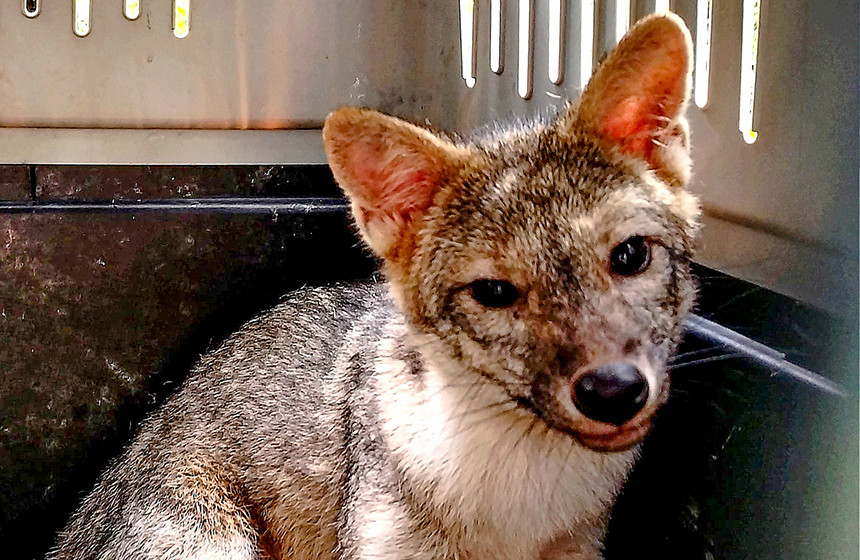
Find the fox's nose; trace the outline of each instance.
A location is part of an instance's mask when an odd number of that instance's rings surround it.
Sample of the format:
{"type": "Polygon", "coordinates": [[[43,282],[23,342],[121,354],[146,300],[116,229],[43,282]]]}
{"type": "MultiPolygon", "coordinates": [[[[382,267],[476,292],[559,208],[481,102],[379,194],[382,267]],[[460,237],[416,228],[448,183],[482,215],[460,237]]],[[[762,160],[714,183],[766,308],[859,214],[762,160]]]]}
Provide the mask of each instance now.
{"type": "Polygon", "coordinates": [[[648,383],[637,367],[627,363],[615,363],[590,370],[579,376],[573,384],[572,395],[575,405],[586,417],[598,421],[620,426],[634,417],[644,406],[648,396],[648,383]]]}

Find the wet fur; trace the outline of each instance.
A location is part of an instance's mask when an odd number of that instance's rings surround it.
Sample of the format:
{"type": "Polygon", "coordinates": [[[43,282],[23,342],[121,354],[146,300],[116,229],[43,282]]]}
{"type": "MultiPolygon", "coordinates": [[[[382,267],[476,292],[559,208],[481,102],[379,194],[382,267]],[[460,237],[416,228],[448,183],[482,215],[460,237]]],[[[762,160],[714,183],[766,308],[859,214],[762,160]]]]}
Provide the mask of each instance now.
{"type": "Polygon", "coordinates": [[[689,176],[684,111],[689,70],[646,66],[681,81],[662,92],[647,83],[640,89],[614,77],[644,48],[669,51],[659,59],[671,66],[690,42],[675,17],[652,18],[600,69],[581,102],[567,106],[556,118],[456,141],[372,111],[345,108],[329,117],[324,134],[332,170],[352,201],[356,222],[369,246],[383,259],[387,284],[347,285],[301,290],[232,336],[221,348],[203,358],[177,394],[144,424],[138,436],[109,468],[62,533],[51,559],[173,558],[472,559],[600,558],[604,530],[613,502],[637,456],[636,444],[667,393],[669,360],[695,296],[689,265],[698,224],[698,203],[682,188],[689,176]],[[628,429],[597,425],[577,411],[570,400],[570,381],[585,368],[624,360],[644,370],[650,389],[648,402],[628,429]],[[651,265],[637,276],[620,278],[607,266],[612,248],[631,236],[647,236],[652,248],[651,265]],[[520,300],[505,309],[485,309],[470,295],[469,283],[488,277],[508,280],[520,290],[520,300]],[[630,113],[626,96],[649,94],[648,114],[632,123],[618,122],[630,113]],[[650,130],[646,150],[640,136],[630,141],[612,136],[619,129],[650,130]],[[599,101],[619,97],[620,113],[599,101]]]}

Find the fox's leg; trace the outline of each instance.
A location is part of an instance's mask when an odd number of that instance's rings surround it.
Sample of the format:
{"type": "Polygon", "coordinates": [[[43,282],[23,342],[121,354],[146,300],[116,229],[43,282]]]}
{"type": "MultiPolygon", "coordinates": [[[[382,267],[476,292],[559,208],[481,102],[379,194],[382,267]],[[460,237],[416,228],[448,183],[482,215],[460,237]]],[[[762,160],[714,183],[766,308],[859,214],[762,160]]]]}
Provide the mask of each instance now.
{"type": "MultiPolygon", "coordinates": [[[[457,531],[447,531],[441,525],[428,519],[418,520],[409,515],[407,506],[401,501],[377,494],[374,499],[361,498],[351,506],[355,508],[354,526],[349,529],[350,542],[340,560],[400,560],[406,558],[417,560],[452,560],[472,556],[459,549],[454,536],[457,531]]],[[[542,551],[511,553],[502,543],[497,550],[492,543],[484,543],[483,552],[479,557],[494,558],[530,558],[534,560],[603,560],[601,540],[603,532],[602,527],[582,526],[551,541],[542,551]]]]}
{"type": "Polygon", "coordinates": [[[571,547],[564,546],[551,550],[545,552],[540,556],[540,560],[603,560],[603,556],[599,545],[595,546],[589,545],[582,546],[580,545],[570,546],[571,547]]]}
{"type": "Polygon", "coordinates": [[[108,470],[94,490],[87,496],[59,538],[57,546],[48,558],[52,560],[115,560],[138,559],[187,560],[199,558],[253,560],[264,558],[259,529],[246,498],[247,494],[230,471],[222,464],[192,452],[172,455],[169,461],[157,463],[156,467],[129,454],[108,470]]]}
{"type": "Polygon", "coordinates": [[[410,513],[409,508],[394,492],[388,492],[364,478],[357,486],[344,507],[339,538],[341,544],[339,560],[450,560],[457,556],[450,543],[445,542],[444,532],[440,527],[416,520],[410,513]]]}
{"type": "Polygon", "coordinates": [[[135,511],[123,516],[114,516],[97,520],[85,517],[89,512],[82,510],[60,537],[57,548],[48,558],[52,560],[125,560],[129,559],[154,560],[230,559],[241,560],[261,560],[270,558],[260,546],[256,533],[246,527],[215,527],[206,516],[215,512],[199,511],[199,515],[168,511],[163,504],[151,503],[146,505],[132,506],[135,511]]]}
{"type": "Polygon", "coordinates": [[[540,560],[603,560],[602,545],[608,522],[605,516],[600,519],[589,521],[584,521],[554,539],[541,551],[540,560]]]}

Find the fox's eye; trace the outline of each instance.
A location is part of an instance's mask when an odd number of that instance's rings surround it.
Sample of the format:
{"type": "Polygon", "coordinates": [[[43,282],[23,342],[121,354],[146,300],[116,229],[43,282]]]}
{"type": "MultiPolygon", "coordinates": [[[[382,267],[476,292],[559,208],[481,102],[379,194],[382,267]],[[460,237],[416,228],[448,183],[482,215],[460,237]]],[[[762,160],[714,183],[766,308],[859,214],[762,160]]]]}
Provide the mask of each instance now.
{"type": "Polygon", "coordinates": [[[472,297],[479,303],[485,307],[492,308],[501,308],[511,306],[519,299],[520,295],[519,291],[509,282],[502,280],[491,280],[485,279],[472,282],[469,286],[471,290],[472,297]]]}
{"type": "Polygon", "coordinates": [[[612,251],[610,255],[610,265],[613,272],[620,275],[627,276],[631,276],[642,272],[649,266],[651,258],[650,242],[642,236],[635,236],[629,238],[616,246],[612,251]]]}

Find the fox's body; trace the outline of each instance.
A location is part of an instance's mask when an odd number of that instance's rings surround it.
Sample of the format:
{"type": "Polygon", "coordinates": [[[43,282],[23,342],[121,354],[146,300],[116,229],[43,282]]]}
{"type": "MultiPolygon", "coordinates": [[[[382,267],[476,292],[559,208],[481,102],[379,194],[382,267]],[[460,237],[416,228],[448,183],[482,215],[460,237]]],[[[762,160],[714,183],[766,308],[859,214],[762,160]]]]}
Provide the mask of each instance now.
{"type": "Polygon", "coordinates": [[[598,558],[611,505],[635,459],[638,444],[667,393],[666,363],[677,344],[695,293],[688,266],[699,209],[684,187],[689,174],[683,110],[688,90],[689,37],[674,17],[661,17],[641,23],[598,72],[582,100],[551,121],[457,143],[379,113],[345,108],[329,117],[324,134],[332,171],[352,201],[356,221],[370,247],[383,258],[387,284],[355,284],[302,290],[246,326],[200,362],[177,394],[145,423],[136,439],[108,470],[63,533],[53,559],[166,558],[328,558],[341,560],[598,558]]]}
{"type": "Polygon", "coordinates": [[[200,363],[180,394],[146,422],[143,431],[86,501],[66,532],[88,536],[70,543],[64,554],[78,558],[206,558],[218,551],[224,558],[337,558],[386,558],[385,550],[393,546],[398,558],[480,557],[533,558],[556,543],[571,546],[570,534],[585,539],[589,548],[599,541],[601,523],[635,452],[608,454],[586,450],[566,435],[533,426],[532,416],[516,407],[492,407],[503,399],[491,385],[453,384],[423,360],[404,322],[381,285],[345,285],[301,291],[248,325],[200,363]],[[174,538],[158,543],[157,533],[174,538]],[[440,524],[426,523],[432,514],[440,524]]]}

